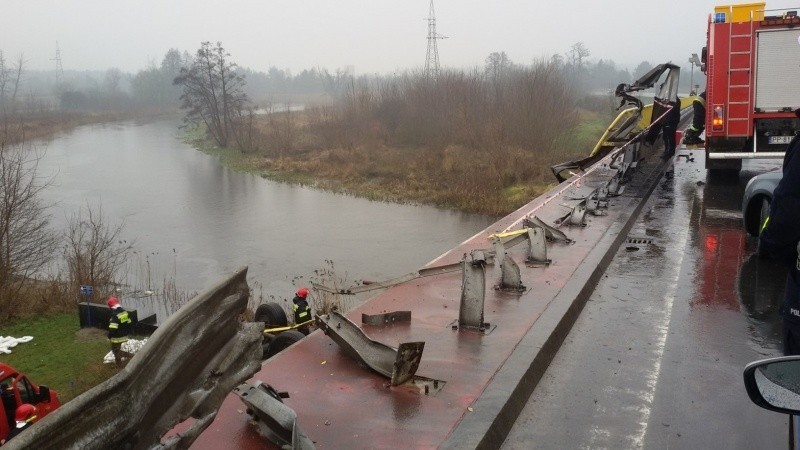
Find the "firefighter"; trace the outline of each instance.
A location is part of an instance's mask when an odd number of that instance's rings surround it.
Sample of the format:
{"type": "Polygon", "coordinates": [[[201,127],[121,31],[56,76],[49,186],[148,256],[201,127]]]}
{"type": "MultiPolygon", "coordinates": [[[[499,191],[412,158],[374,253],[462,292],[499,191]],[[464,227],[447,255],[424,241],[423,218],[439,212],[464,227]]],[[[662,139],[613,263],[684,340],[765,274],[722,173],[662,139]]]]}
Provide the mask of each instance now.
{"type": "MultiPolygon", "coordinates": [[[[784,354],[789,355],[800,355],[800,258],[798,254],[800,250],[800,135],[796,135],[787,148],[783,163],[783,177],[773,192],[773,198],[770,204],[770,215],[762,226],[760,237],[760,244],[765,253],[777,261],[789,267],[784,299],[782,305],[784,354]]],[[[795,114],[800,118],[800,109],[796,109],[795,114]]]]}
{"type": "MultiPolygon", "coordinates": [[[[307,299],[309,291],[306,287],[302,287],[297,290],[295,297],[293,299],[293,305],[295,324],[296,325],[306,322],[312,318],[311,313],[311,309],[308,303],[307,299]]],[[[298,330],[308,335],[308,326],[298,328],[298,330]]]]}
{"type": "Polygon", "coordinates": [[[706,100],[706,92],[704,91],[698,96],[694,98],[692,106],[693,106],[693,118],[692,125],[687,128],[683,143],[687,145],[699,145],[705,143],[700,137],[705,128],[706,100]]]}
{"type": "Polygon", "coordinates": [[[669,162],[667,166],[666,175],[669,179],[672,176],[673,168],[671,160],[675,154],[676,144],[676,138],[675,140],[676,131],[680,121],[680,99],[676,97],[674,101],[668,102],[668,105],[671,109],[666,113],[662,130],[662,137],[664,145],[664,151],[662,155],[662,159],[669,162]]]}
{"type": "Polygon", "coordinates": [[[106,303],[111,310],[111,316],[108,327],[108,336],[117,366],[121,366],[124,360],[130,358],[132,354],[122,349],[122,344],[128,341],[128,336],[132,329],[133,324],[129,316],[128,312],[123,309],[117,297],[111,296],[106,303]]]}
{"type": "Polygon", "coordinates": [[[34,405],[25,403],[19,406],[15,412],[15,427],[10,430],[8,436],[8,441],[29,427],[38,420],[38,413],[37,409],[34,405]]]}

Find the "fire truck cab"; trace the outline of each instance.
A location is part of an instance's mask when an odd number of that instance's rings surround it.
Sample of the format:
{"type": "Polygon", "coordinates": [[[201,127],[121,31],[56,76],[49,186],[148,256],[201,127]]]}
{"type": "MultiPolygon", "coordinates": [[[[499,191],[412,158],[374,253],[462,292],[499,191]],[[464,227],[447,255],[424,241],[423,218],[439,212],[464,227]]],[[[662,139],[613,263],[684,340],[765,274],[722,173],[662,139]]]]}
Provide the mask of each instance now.
{"type": "Polygon", "coordinates": [[[743,159],[762,158],[782,158],[788,143],[800,130],[800,122],[793,111],[800,107],[800,18],[795,10],[766,10],[766,2],[718,6],[708,19],[707,46],[702,50],[701,68],[706,74],[706,165],[709,170],[740,170],[743,159]]]}

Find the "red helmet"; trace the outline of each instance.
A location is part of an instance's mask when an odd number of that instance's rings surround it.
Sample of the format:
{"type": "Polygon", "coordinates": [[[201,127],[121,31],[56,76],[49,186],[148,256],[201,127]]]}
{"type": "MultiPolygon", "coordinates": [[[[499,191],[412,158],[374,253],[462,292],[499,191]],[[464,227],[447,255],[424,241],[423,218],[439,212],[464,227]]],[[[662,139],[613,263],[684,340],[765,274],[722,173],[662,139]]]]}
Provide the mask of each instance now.
{"type": "Polygon", "coordinates": [[[111,296],[108,300],[107,303],[108,307],[113,309],[114,308],[120,305],[119,299],[115,296],[111,296]]]}
{"type": "Polygon", "coordinates": [[[22,404],[16,409],[15,414],[16,428],[23,428],[26,424],[34,422],[37,420],[37,409],[34,405],[28,404],[22,404]]]}
{"type": "Polygon", "coordinates": [[[297,290],[296,295],[301,298],[305,299],[308,295],[309,292],[307,288],[303,287],[301,287],[301,288],[297,290]]]}

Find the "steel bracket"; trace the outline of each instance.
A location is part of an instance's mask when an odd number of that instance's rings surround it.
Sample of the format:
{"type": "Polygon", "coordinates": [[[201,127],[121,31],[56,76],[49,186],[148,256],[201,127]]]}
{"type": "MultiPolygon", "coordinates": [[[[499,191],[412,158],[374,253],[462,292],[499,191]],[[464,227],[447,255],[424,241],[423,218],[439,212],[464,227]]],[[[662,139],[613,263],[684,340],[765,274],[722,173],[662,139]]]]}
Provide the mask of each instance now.
{"type": "Polygon", "coordinates": [[[548,240],[557,241],[561,241],[568,244],[575,243],[566,234],[554,227],[547,224],[537,216],[533,216],[533,218],[527,217],[523,219],[523,226],[527,228],[539,227],[545,231],[545,235],[548,240]]]}
{"type": "Polygon", "coordinates": [[[582,202],[575,206],[568,217],[568,224],[571,226],[579,226],[583,227],[586,226],[585,219],[586,209],[586,205],[582,202]]]}
{"type": "Polygon", "coordinates": [[[501,279],[499,285],[496,286],[496,289],[505,291],[520,292],[524,292],[527,288],[522,284],[519,267],[513,259],[509,257],[505,257],[500,265],[501,271],[501,279]]]}
{"type": "Polygon", "coordinates": [[[525,263],[530,266],[545,266],[550,264],[552,262],[547,257],[547,251],[545,234],[545,230],[537,226],[528,229],[528,239],[529,245],[528,252],[528,256],[525,263]]]}
{"type": "Polygon", "coordinates": [[[420,364],[425,342],[414,342],[402,343],[397,349],[370,339],[357,325],[339,313],[334,311],[327,315],[317,317],[317,325],[342,348],[348,355],[361,362],[380,374],[391,379],[391,385],[396,386],[412,379],[420,364]]]}
{"type": "Polygon", "coordinates": [[[619,174],[616,174],[609,180],[606,186],[608,191],[608,196],[617,196],[622,195],[625,189],[625,185],[621,183],[619,174]]]}
{"type": "Polygon", "coordinates": [[[484,264],[476,263],[473,254],[473,261],[469,262],[465,254],[462,263],[462,285],[458,324],[459,328],[465,328],[478,330],[484,328],[485,275],[485,268],[484,264]]]}
{"type": "Polygon", "coordinates": [[[288,398],[288,394],[278,392],[270,386],[257,380],[253,385],[244,383],[235,388],[233,392],[238,396],[247,407],[247,413],[255,423],[259,425],[263,424],[267,429],[267,434],[271,441],[284,446],[290,445],[292,450],[310,450],[315,449],[313,442],[302,430],[299,426],[296,412],[282,402],[281,398],[288,398]]]}

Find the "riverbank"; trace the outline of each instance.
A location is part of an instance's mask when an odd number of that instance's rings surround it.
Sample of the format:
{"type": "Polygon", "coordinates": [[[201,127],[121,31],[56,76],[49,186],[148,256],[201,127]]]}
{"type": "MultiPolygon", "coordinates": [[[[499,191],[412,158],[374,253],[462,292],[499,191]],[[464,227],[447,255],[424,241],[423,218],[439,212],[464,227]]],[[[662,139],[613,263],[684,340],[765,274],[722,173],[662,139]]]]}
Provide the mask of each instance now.
{"type": "Polygon", "coordinates": [[[114,111],[53,111],[16,117],[8,117],[0,122],[0,141],[4,144],[16,144],[21,142],[52,137],[61,132],[67,131],[85,125],[112,122],[137,118],[153,118],[175,116],[179,114],[178,110],[152,109],[136,110],[114,111]]]}
{"type": "MultiPolygon", "coordinates": [[[[247,153],[231,148],[220,148],[213,145],[197,130],[187,134],[186,139],[197,149],[218,157],[224,166],[240,171],[257,174],[268,179],[376,200],[400,203],[423,204],[498,217],[511,212],[551,188],[556,182],[550,169],[551,165],[587,155],[610,121],[609,114],[580,110],[578,125],[567,131],[558,143],[559,151],[536,153],[509,146],[489,148],[472,148],[461,145],[451,145],[441,148],[404,148],[377,143],[322,149],[307,148],[300,151],[285,152],[280,156],[270,156],[257,152],[247,153]]],[[[267,120],[281,121],[281,115],[291,114],[298,125],[306,122],[302,112],[274,113],[272,118],[259,120],[255,127],[264,127],[267,120]]],[[[298,126],[299,141],[304,140],[302,124],[298,126]]]]}

